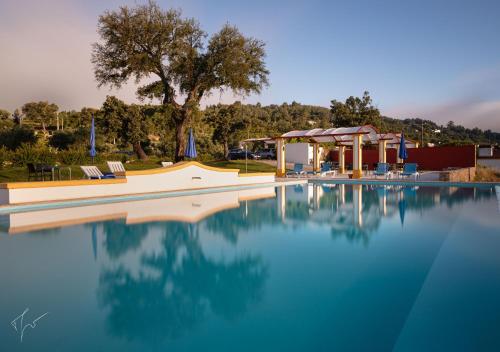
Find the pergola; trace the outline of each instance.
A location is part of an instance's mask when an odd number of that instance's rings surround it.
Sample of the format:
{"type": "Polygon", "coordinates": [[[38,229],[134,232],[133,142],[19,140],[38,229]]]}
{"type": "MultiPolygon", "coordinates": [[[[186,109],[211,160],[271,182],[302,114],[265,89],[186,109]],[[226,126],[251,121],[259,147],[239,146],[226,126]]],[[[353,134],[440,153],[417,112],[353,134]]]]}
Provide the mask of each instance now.
{"type": "Polygon", "coordinates": [[[379,152],[379,162],[386,162],[386,150],[388,145],[399,149],[400,135],[393,133],[380,134],[372,125],[365,125],[366,126],[332,128],[326,129],[319,128],[308,130],[296,130],[287,132],[279,136],[275,137],[247,139],[243,142],[254,142],[259,141],[276,143],[277,163],[277,176],[284,176],[286,173],[286,167],[285,144],[293,139],[307,139],[313,146],[313,171],[320,171],[320,143],[335,143],[339,149],[339,173],[345,173],[345,151],[347,146],[353,148],[353,178],[361,178],[362,174],[362,144],[378,144],[379,152]]]}

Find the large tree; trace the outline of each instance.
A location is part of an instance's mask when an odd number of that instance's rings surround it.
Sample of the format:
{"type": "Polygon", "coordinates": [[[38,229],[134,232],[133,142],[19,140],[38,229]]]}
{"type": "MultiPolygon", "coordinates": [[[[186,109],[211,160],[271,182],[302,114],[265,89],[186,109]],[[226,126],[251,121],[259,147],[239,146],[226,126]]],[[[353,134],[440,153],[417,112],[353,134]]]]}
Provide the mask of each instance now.
{"type": "Polygon", "coordinates": [[[380,128],[381,122],[381,118],[379,110],[373,106],[371,97],[370,97],[369,92],[365,91],[362,97],[355,97],[351,96],[343,103],[336,100],[331,100],[331,106],[332,122],[335,127],[348,127],[370,124],[380,128]]]}
{"type": "Polygon", "coordinates": [[[44,132],[46,131],[46,127],[52,123],[57,119],[57,112],[59,108],[56,104],[50,103],[46,101],[41,101],[39,102],[32,102],[24,104],[22,108],[22,111],[25,116],[25,120],[30,121],[41,126],[44,132]]]}
{"type": "Polygon", "coordinates": [[[240,102],[237,102],[231,105],[219,105],[210,107],[205,110],[204,119],[214,128],[213,137],[213,141],[217,143],[222,143],[224,147],[224,156],[227,160],[229,152],[229,141],[237,135],[237,133],[244,129],[247,125],[247,121],[242,114],[242,106],[240,102]]]}
{"type": "Polygon", "coordinates": [[[95,69],[95,76],[100,86],[105,85],[119,87],[133,77],[138,84],[143,79],[154,75],[158,80],[138,88],[138,96],[161,99],[162,103],[171,107],[172,111],[171,117],[176,127],[176,160],[183,159],[185,143],[185,128],[194,110],[199,104],[201,99],[215,89],[224,90],[228,89],[239,94],[249,94],[253,92],[260,92],[263,86],[268,84],[268,73],[264,61],[265,54],[263,42],[243,36],[237,28],[227,24],[207,40],[207,35],[193,18],[182,18],[180,10],[162,10],[155,2],[151,2],[131,8],[124,6],[115,11],[107,11],[99,17],[98,31],[102,41],[94,44],[92,58],[95,69]]]}

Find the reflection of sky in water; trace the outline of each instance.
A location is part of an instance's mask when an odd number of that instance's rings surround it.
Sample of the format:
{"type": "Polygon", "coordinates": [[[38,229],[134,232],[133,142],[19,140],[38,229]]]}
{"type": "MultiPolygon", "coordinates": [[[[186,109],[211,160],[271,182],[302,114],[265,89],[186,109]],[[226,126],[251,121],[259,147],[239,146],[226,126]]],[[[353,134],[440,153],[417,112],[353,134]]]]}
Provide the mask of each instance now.
{"type": "Polygon", "coordinates": [[[194,204],[191,198],[109,205],[97,207],[34,213],[2,219],[4,232],[0,234],[0,326],[1,350],[97,350],[118,351],[163,350],[175,351],[210,350],[477,350],[499,349],[500,277],[498,201],[493,188],[416,188],[326,185],[305,185],[240,193],[236,192],[196,198],[196,212],[205,216],[183,222],[167,220],[169,216],[174,218],[194,204]],[[9,322],[26,308],[35,316],[50,312],[33,330],[27,329],[22,345],[9,322]],[[92,211],[101,216],[120,213],[113,220],[87,222],[92,211]],[[64,220],[66,226],[55,228],[47,223],[64,220]]]}

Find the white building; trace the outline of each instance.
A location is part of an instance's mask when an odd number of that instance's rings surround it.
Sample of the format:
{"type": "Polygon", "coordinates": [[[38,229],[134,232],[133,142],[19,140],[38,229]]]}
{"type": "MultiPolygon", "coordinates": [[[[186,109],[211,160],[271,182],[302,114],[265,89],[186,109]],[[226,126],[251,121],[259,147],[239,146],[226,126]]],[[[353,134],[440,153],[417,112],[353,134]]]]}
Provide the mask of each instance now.
{"type": "MultiPolygon", "coordinates": [[[[285,145],[286,161],[292,163],[301,163],[305,165],[312,165],[313,161],[313,148],[312,144],[308,143],[289,143],[285,145]]],[[[324,148],[320,147],[320,155],[323,155],[323,149],[324,148]]]]}

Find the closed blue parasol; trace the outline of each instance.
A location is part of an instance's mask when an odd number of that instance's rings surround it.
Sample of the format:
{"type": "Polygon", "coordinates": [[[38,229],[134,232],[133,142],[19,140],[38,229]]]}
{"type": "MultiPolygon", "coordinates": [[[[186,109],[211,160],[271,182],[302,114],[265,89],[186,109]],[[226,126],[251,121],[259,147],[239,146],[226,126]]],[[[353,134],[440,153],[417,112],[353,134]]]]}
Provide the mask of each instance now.
{"type": "Polygon", "coordinates": [[[195,141],[192,129],[190,129],[189,133],[187,146],[185,152],[185,157],[190,158],[192,159],[197,157],[197,155],[195,141]]]}
{"type": "Polygon", "coordinates": [[[405,160],[408,158],[408,155],[405,142],[404,133],[402,131],[400,144],[399,151],[399,155],[398,155],[400,159],[405,160]]]}
{"type": "Polygon", "coordinates": [[[95,132],[94,115],[92,114],[91,126],[90,135],[90,155],[92,159],[92,164],[94,161],[94,159],[96,155],[95,140],[95,132]]]}

